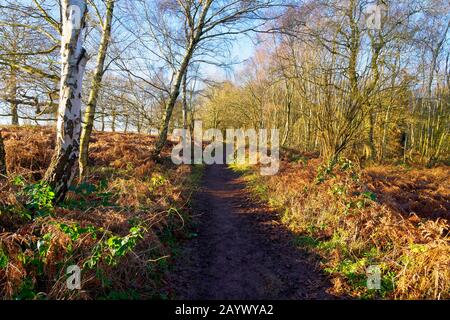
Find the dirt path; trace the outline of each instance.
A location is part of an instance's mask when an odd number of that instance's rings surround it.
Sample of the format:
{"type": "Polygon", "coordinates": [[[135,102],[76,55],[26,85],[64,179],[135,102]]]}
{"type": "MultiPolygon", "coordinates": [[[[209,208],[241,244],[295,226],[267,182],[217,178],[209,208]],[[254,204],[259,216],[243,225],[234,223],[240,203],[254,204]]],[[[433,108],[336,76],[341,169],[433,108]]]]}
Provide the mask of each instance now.
{"type": "Polygon", "coordinates": [[[239,176],[224,165],[214,165],[206,167],[200,191],[194,196],[194,211],[199,215],[196,219],[198,237],[188,241],[183,248],[183,252],[176,264],[175,269],[168,280],[173,286],[172,290],[176,299],[320,299],[333,298],[324,291],[330,286],[325,277],[315,267],[317,259],[293,246],[291,234],[277,222],[276,214],[250,199],[239,176]]]}

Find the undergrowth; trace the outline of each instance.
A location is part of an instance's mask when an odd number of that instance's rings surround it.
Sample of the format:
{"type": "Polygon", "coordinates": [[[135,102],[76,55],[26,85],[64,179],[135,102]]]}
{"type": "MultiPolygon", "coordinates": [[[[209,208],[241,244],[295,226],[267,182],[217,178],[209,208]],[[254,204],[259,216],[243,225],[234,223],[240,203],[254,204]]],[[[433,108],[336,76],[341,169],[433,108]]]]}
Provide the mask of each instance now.
{"type": "Polygon", "coordinates": [[[152,136],[129,134],[96,133],[91,144],[90,174],[84,181],[71,187],[65,202],[53,206],[54,193],[47,184],[39,182],[50,160],[53,132],[50,128],[8,128],[5,135],[9,181],[0,181],[0,298],[7,299],[128,299],[167,298],[162,288],[164,275],[178,251],[178,238],[186,236],[186,225],[190,220],[189,204],[191,193],[201,176],[202,167],[161,165],[148,160],[154,142],[152,136]],[[81,290],[68,290],[66,283],[68,266],[76,265],[81,268],[81,290]]]}
{"type": "Polygon", "coordinates": [[[397,299],[446,299],[450,297],[450,241],[448,220],[442,218],[430,219],[419,218],[415,214],[412,220],[406,217],[393,206],[385,204],[374,191],[366,186],[364,173],[349,160],[341,160],[335,164],[321,164],[319,158],[294,163],[284,162],[279,174],[271,177],[262,177],[252,170],[245,170],[245,178],[254,194],[263,199],[280,212],[281,220],[296,236],[295,244],[301,248],[314,251],[322,257],[324,271],[330,275],[333,284],[332,293],[366,299],[392,298],[397,299]],[[367,289],[367,270],[372,266],[376,266],[381,272],[381,289],[367,289]]]}

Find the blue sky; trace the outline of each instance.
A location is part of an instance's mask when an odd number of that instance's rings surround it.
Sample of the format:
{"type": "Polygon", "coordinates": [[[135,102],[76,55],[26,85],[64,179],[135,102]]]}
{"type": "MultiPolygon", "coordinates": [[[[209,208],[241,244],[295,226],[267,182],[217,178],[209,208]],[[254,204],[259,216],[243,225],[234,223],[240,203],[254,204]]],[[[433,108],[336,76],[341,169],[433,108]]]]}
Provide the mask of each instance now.
{"type": "MultiPolygon", "coordinates": [[[[234,65],[232,68],[234,72],[239,71],[243,67],[244,61],[250,59],[253,55],[255,51],[255,44],[253,40],[249,36],[242,35],[235,39],[233,43],[233,47],[231,53],[231,57],[233,61],[241,61],[242,63],[234,65]]],[[[217,81],[228,80],[234,80],[234,77],[228,72],[222,68],[213,65],[203,64],[201,68],[202,76],[209,79],[217,81]]]]}

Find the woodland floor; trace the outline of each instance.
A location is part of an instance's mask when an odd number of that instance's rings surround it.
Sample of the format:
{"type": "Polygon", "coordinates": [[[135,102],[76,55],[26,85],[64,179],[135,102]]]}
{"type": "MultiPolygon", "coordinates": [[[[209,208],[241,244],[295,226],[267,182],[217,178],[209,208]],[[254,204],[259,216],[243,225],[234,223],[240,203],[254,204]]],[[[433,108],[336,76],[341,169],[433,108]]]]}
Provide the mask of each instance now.
{"type": "MultiPolygon", "coordinates": [[[[294,150],[283,155],[278,176],[262,177],[249,170],[240,174],[224,165],[215,165],[202,168],[152,162],[148,160],[154,145],[154,138],[147,135],[100,132],[94,134],[90,149],[91,175],[86,183],[75,186],[61,206],[36,210],[34,193],[29,193],[25,187],[35,188],[49,164],[54,147],[54,129],[49,127],[6,127],[1,131],[5,142],[9,180],[0,181],[0,299],[131,299],[169,298],[174,299],[334,299],[338,298],[399,299],[448,299],[450,281],[449,256],[450,170],[446,164],[429,169],[414,166],[380,165],[362,169],[337,166],[331,174],[323,175],[324,168],[318,155],[298,153],[294,150]],[[96,266],[87,271],[81,294],[65,290],[64,265],[76,261],[81,265],[92,258],[98,245],[104,246],[96,266]],[[114,256],[108,245],[108,239],[128,239],[135,225],[147,230],[140,241],[124,256],[114,256]],[[366,286],[366,267],[373,263],[383,265],[383,290],[368,293],[366,286]],[[201,171],[204,175],[197,189],[201,171]],[[190,221],[188,229],[184,221],[190,221]]],[[[167,160],[173,145],[169,144],[164,153],[167,160]]]]}
{"type": "Polygon", "coordinates": [[[168,281],[173,287],[169,289],[176,299],[330,299],[335,298],[325,291],[331,286],[326,276],[322,274],[318,266],[318,258],[293,246],[293,236],[278,220],[277,214],[258,201],[252,199],[239,175],[223,165],[206,166],[200,189],[193,198],[195,216],[194,221],[196,237],[185,244],[168,281]]]}

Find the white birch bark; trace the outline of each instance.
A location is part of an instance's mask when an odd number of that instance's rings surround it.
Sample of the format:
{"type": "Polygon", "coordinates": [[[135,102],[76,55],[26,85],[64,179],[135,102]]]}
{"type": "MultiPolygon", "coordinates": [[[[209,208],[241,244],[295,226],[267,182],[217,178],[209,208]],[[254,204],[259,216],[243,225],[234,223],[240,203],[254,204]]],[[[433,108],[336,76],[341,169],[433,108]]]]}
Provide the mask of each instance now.
{"type": "Polygon", "coordinates": [[[56,146],[52,161],[45,175],[44,180],[54,189],[56,196],[56,202],[63,199],[76,173],[79,154],[79,148],[81,128],[81,104],[82,82],[86,64],[88,59],[83,44],[83,32],[87,10],[87,6],[85,0],[62,0],[62,16],[63,24],[61,46],[61,58],[62,67],[61,72],[60,95],[57,124],[57,139],[56,146]]]}

